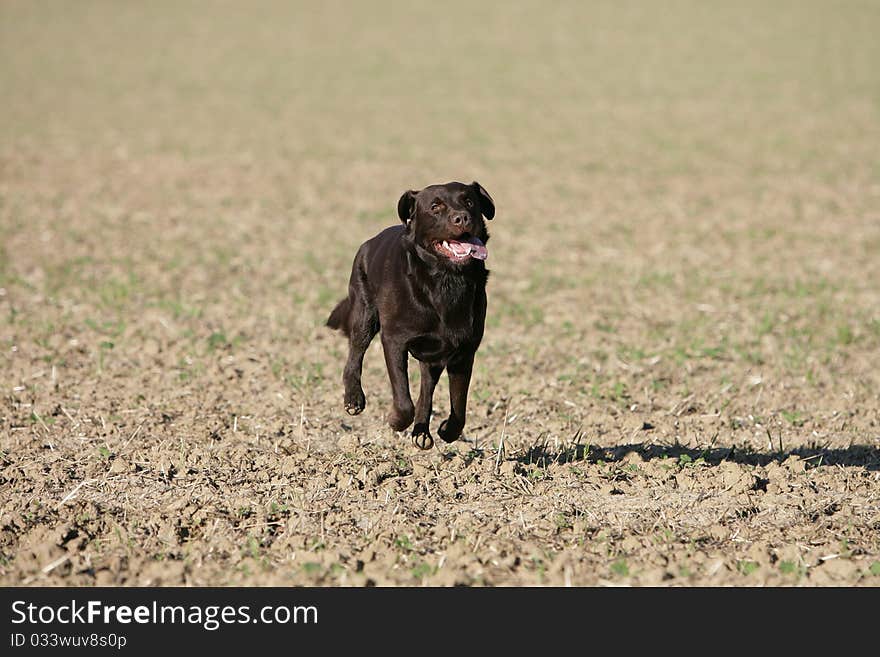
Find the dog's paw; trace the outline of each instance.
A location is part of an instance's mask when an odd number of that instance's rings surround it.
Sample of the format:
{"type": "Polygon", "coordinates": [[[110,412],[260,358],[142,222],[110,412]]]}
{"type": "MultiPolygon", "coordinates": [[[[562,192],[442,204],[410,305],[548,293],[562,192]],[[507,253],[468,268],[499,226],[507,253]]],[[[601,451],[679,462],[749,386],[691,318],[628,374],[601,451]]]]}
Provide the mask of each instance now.
{"type": "Polygon", "coordinates": [[[348,414],[353,416],[362,413],[365,408],[366,404],[365,396],[362,390],[357,390],[350,392],[346,392],[344,399],[344,403],[345,409],[348,414]]]}
{"type": "Polygon", "coordinates": [[[414,416],[414,408],[410,407],[406,409],[398,409],[392,406],[392,407],[386,417],[388,424],[396,431],[403,431],[413,422],[414,416]]]}
{"type": "Polygon", "coordinates": [[[430,450],[434,445],[434,441],[429,432],[429,427],[425,424],[417,424],[414,428],[412,434],[412,442],[414,446],[422,450],[430,450]]]}
{"type": "Polygon", "coordinates": [[[441,439],[448,443],[454,442],[460,438],[462,433],[463,427],[461,426],[450,426],[449,420],[444,420],[441,424],[438,430],[438,433],[441,439]]]}

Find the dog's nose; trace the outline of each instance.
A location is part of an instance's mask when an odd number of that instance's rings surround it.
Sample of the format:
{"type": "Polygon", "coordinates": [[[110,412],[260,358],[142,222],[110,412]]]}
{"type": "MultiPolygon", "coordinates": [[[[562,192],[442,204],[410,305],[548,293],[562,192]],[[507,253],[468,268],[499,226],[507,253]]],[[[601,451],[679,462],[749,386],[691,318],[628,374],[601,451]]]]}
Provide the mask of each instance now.
{"type": "Polygon", "coordinates": [[[451,222],[452,220],[453,225],[459,228],[464,228],[469,227],[471,222],[470,217],[466,214],[460,214],[452,217],[451,222]]]}

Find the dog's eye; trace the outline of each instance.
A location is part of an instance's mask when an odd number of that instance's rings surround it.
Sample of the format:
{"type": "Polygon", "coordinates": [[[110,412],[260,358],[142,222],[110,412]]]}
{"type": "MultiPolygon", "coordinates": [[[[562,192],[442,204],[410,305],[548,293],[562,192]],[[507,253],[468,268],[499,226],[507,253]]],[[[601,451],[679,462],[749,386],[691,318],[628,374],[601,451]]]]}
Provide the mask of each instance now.
{"type": "Polygon", "coordinates": [[[474,205],[472,200],[468,198],[468,199],[465,200],[465,203],[466,207],[471,208],[473,208],[473,204],[474,205]]]}
{"type": "Polygon", "coordinates": [[[444,207],[443,203],[439,201],[434,201],[431,206],[431,210],[434,212],[438,212],[439,211],[444,207]]]}

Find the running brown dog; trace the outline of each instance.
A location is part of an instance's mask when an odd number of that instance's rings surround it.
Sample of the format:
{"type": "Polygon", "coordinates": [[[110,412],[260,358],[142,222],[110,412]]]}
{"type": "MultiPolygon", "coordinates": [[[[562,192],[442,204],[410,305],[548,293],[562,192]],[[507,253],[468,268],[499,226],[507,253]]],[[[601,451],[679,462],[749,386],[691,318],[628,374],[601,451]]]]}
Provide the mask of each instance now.
{"type": "Polygon", "coordinates": [[[348,295],[331,312],[326,325],[342,331],[349,339],[349,356],[343,372],[345,410],[353,416],[362,412],[367,402],[360,382],[364,355],[375,334],[380,333],[394,400],[386,419],[394,430],[403,431],[413,423],[412,442],[421,449],[430,449],[434,443],[429,428],[434,388],[445,368],[449,375],[451,413],[438,429],[439,436],[448,443],[459,439],[465,425],[467,396],[475,354],[483,337],[486,308],[486,282],[489,274],[484,262],[488,254],[485,244],[489,238],[484,220],[495,217],[494,201],[480,184],[453,182],[404,193],[398,201],[398,214],[402,224],[386,229],[360,246],[353,263],[348,295]],[[420,361],[421,377],[420,395],[414,407],[410,393],[407,368],[409,354],[420,361]]]}

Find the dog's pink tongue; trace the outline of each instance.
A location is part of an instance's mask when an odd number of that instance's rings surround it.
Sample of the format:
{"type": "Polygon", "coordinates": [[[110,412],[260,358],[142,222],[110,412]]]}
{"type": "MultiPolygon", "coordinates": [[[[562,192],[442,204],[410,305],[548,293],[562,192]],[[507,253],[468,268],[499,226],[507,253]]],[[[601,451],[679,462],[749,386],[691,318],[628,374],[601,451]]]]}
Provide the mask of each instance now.
{"type": "Polygon", "coordinates": [[[488,251],[482,241],[475,237],[471,237],[466,242],[455,240],[450,240],[445,243],[450,251],[457,257],[462,258],[469,256],[477,259],[484,260],[488,257],[488,251]]]}
{"type": "Polygon", "coordinates": [[[481,240],[476,237],[471,237],[468,241],[471,246],[471,257],[483,260],[487,259],[488,255],[487,249],[481,240]]]}

